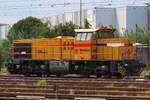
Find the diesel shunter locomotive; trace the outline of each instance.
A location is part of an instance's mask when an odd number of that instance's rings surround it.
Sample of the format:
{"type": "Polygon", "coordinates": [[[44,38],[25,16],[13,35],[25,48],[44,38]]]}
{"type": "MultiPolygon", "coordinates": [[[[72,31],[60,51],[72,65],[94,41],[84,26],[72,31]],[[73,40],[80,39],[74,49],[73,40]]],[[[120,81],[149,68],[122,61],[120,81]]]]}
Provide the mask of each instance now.
{"type": "Polygon", "coordinates": [[[8,64],[8,71],[12,74],[22,74],[27,76],[34,75],[42,76],[43,75],[54,75],[58,76],[70,74],[75,74],[88,76],[93,75],[97,75],[95,76],[99,77],[103,76],[110,77],[114,76],[119,77],[135,75],[139,75],[141,71],[145,66],[145,65],[136,60],[136,50],[132,43],[129,39],[125,38],[114,38],[114,33],[115,29],[111,28],[101,28],[99,29],[75,29],[76,35],[76,37],[62,36],[57,37],[53,38],[31,39],[16,40],[13,42],[11,55],[11,59],[8,64]]]}

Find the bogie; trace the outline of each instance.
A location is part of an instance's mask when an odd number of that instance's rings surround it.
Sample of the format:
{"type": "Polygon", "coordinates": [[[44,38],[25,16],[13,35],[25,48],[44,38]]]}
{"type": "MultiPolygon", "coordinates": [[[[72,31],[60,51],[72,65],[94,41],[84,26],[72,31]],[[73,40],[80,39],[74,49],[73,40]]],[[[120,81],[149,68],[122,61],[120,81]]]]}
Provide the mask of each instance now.
{"type": "MultiPolygon", "coordinates": [[[[121,78],[128,75],[134,75],[135,71],[129,69],[130,65],[131,62],[127,61],[125,62],[127,63],[123,64],[125,61],[124,62],[120,61],[115,62],[109,61],[53,61],[31,61],[33,60],[27,61],[21,61],[19,62],[23,64],[15,66],[17,65],[16,64],[12,65],[16,67],[12,67],[15,69],[8,71],[11,72],[13,74],[22,74],[26,76],[35,75],[39,76],[40,77],[44,75],[50,76],[51,75],[55,75],[58,77],[63,76],[61,75],[75,74],[79,75],[83,75],[87,77],[90,77],[90,75],[94,75],[98,78],[102,77],[105,78],[109,78],[113,77],[113,76],[117,78],[121,78]],[[48,62],[50,63],[47,63],[48,62]]],[[[139,65],[137,64],[138,62],[134,61],[136,62],[136,65],[131,64],[133,65],[131,66],[135,68],[133,69],[139,70],[136,68],[138,68],[137,66],[141,66],[139,62],[139,65]]]]}

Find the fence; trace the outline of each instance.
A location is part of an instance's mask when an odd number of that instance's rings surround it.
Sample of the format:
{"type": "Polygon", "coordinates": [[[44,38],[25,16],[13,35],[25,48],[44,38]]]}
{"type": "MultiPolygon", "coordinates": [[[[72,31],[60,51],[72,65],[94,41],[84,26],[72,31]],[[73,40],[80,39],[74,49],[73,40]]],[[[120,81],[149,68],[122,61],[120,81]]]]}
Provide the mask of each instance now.
{"type": "Polygon", "coordinates": [[[136,54],[137,59],[146,64],[147,67],[150,68],[150,44],[149,46],[145,45],[141,45],[143,46],[137,46],[136,48],[137,56],[136,54]]]}

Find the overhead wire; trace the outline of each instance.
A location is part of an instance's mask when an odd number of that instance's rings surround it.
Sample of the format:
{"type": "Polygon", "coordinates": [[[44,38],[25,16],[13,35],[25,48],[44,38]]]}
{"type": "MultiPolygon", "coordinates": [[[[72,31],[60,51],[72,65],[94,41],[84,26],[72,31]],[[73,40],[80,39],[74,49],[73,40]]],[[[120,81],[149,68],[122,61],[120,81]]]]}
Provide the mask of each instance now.
{"type": "MultiPolygon", "coordinates": [[[[47,3],[41,3],[39,2],[43,0],[29,0],[24,1],[20,0],[17,0],[17,1],[22,3],[25,4],[25,2],[30,2],[28,3],[24,6],[20,5],[10,5],[6,7],[2,6],[0,6],[1,11],[2,9],[0,16],[2,13],[6,13],[4,14],[5,16],[10,15],[8,16],[13,15],[13,12],[18,12],[23,10],[25,15],[27,14],[28,15],[35,15],[46,13],[48,14],[46,15],[50,14],[52,14],[53,11],[55,14],[56,10],[57,12],[60,7],[61,9],[63,5],[64,6],[64,3],[55,3],[51,4],[47,3]],[[9,15],[8,12],[11,12],[9,15]],[[38,12],[41,11],[43,12],[38,12]],[[36,3],[34,2],[36,1],[36,3]],[[54,6],[51,6],[52,5],[54,6]]],[[[119,1],[114,2],[114,0],[105,0],[101,1],[97,2],[98,1],[92,2],[83,2],[83,4],[82,5],[86,7],[91,6],[99,6],[99,5],[103,6],[107,6],[118,5],[119,2],[119,4],[123,4],[125,3],[121,0],[117,0],[119,1]]],[[[69,3],[64,7],[66,8],[70,8],[70,9],[67,10],[73,10],[75,8],[73,7],[72,6],[78,6],[79,4],[79,2],[71,2],[73,3],[69,3]],[[72,7],[72,9],[71,8],[72,7]]],[[[133,3],[134,4],[138,2],[144,3],[147,1],[143,0],[132,0],[133,2],[131,4],[133,3]]],[[[11,3],[9,2],[17,3],[13,0],[6,0],[8,1],[5,0],[1,0],[4,1],[1,3],[5,3],[4,2],[5,1],[6,4],[8,2],[11,3]]],[[[49,0],[46,1],[49,2],[49,0]]],[[[47,14],[43,14],[45,15],[47,14]]],[[[24,16],[23,14],[22,16],[24,16]]]]}
{"type": "MultiPolygon", "coordinates": [[[[41,9],[48,8],[46,9],[51,8],[54,6],[58,6],[56,7],[63,6],[65,5],[63,3],[57,4],[44,4],[38,3],[40,4],[33,4],[25,5],[28,7],[23,6],[25,7],[21,6],[13,6],[1,7],[0,5],[0,9],[2,10],[6,10],[17,9],[19,10],[24,9],[39,9],[37,8],[41,9]]],[[[88,6],[93,5],[100,5],[98,4],[103,5],[107,5],[111,2],[88,2],[86,3],[81,4],[84,6],[85,5],[90,5],[88,6]]],[[[79,3],[77,2],[75,3],[71,3],[67,4],[67,6],[71,5],[71,6],[75,5],[79,5],[79,3]]],[[[117,3],[112,3],[112,2],[111,0],[112,6],[113,4],[117,5],[117,3]]],[[[137,0],[132,1],[135,3],[137,0]]]]}

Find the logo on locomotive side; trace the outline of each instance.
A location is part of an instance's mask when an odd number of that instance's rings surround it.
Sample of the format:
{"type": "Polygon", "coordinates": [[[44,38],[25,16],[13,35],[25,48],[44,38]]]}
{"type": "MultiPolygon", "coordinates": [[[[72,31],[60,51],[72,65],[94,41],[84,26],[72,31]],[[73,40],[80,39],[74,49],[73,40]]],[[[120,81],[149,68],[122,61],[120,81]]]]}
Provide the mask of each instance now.
{"type": "Polygon", "coordinates": [[[131,57],[132,55],[133,50],[130,48],[128,48],[126,53],[127,55],[127,57],[131,57]]]}

